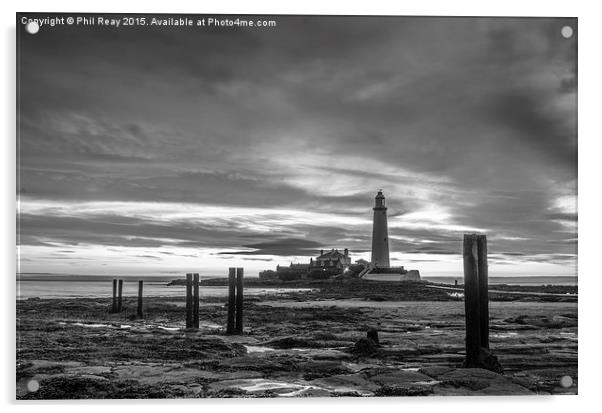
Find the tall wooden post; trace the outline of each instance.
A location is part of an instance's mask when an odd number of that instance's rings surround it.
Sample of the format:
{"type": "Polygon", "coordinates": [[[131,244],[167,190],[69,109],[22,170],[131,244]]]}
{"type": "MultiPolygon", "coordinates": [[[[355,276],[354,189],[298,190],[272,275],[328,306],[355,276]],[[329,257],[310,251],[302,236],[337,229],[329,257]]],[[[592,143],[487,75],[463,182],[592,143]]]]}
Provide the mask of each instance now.
{"type": "Polygon", "coordinates": [[[464,265],[464,290],[465,312],[466,336],[466,367],[478,367],[478,361],[480,350],[481,341],[480,332],[480,301],[479,292],[480,294],[478,267],[478,257],[477,234],[464,234],[464,241],[463,255],[464,265]]]}
{"type": "Polygon", "coordinates": [[[193,289],[194,293],[193,304],[193,328],[199,328],[199,274],[194,272],[193,279],[193,289]]]}
{"type": "Polygon", "coordinates": [[[113,279],[112,288],[112,304],[111,313],[116,313],[117,311],[117,279],[113,279]]]}
{"type": "Polygon", "coordinates": [[[236,307],[235,303],[236,285],[236,277],[235,268],[229,268],[229,273],[228,284],[229,288],[228,297],[228,304],[227,308],[228,312],[227,319],[227,327],[226,334],[233,334],[235,327],[235,313],[236,307]]]}
{"type": "Polygon", "coordinates": [[[477,235],[477,252],[479,291],[479,309],[480,317],[479,322],[480,342],[480,346],[489,350],[489,318],[488,303],[488,273],[487,250],[487,240],[485,235],[477,235]]]}
{"type": "Polygon", "coordinates": [[[123,281],[124,280],[120,279],[118,281],[118,291],[117,308],[117,312],[121,312],[122,310],[122,299],[123,285],[123,281]]]}
{"type": "Polygon", "coordinates": [[[192,273],[187,273],[186,276],[186,328],[192,328],[192,273]]]}
{"type": "Polygon", "coordinates": [[[244,295],[243,288],[243,268],[237,268],[236,273],[237,276],[236,281],[236,312],[235,329],[238,334],[243,334],[243,304],[244,300],[243,295],[244,295]]]}
{"type": "Polygon", "coordinates": [[[137,317],[139,318],[143,318],[143,280],[139,280],[138,287],[138,294],[137,313],[137,317]]]}

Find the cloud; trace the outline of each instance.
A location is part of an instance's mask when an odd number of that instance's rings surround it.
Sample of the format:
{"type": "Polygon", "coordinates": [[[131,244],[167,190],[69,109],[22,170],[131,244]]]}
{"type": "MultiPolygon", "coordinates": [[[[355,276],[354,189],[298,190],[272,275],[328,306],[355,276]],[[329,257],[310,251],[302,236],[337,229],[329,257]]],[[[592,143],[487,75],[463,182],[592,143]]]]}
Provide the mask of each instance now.
{"type": "MultiPolygon", "coordinates": [[[[445,260],[455,253],[464,232],[486,231],[492,252],[516,251],[560,262],[560,254],[574,254],[576,210],[571,205],[576,193],[576,37],[564,39],[559,30],[567,24],[577,29],[576,19],[281,16],[274,30],[195,30],[160,28],[85,30],[75,27],[58,27],[20,38],[19,155],[18,193],[21,204],[21,245],[45,249],[87,245],[149,249],[139,255],[170,256],[153,249],[187,255],[193,247],[203,254],[226,252],[237,258],[266,254],[273,257],[308,256],[319,246],[345,248],[364,254],[370,249],[373,195],[381,187],[388,198],[391,250],[408,254],[429,254],[445,260]]],[[[519,261],[519,256],[506,255],[504,259],[519,261]]]]}
{"type": "Polygon", "coordinates": [[[277,240],[246,245],[242,246],[250,250],[237,251],[221,252],[218,254],[227,255],[268,255],[289,256],[302,255],[300,256],[311,255],[315,255],[316,251],[323,245],[317,242],[304,239],[284,238],[277,240]]]}

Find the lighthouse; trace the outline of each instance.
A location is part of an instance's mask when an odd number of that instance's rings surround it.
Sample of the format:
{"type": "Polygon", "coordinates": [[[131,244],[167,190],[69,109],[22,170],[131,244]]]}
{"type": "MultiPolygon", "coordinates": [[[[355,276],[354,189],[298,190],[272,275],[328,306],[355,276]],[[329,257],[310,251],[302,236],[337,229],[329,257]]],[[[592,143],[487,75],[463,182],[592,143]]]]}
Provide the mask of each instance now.
{"type": "Polygon", "coordinates": [[[383,268],[390,268],[389,253],[388,233],[387,220],[387,208],[385,202],[385,197],[382,192],[382,190],[379,190],[375,198],[375,202],[373,222],[372,247],[371,263],[376,267],[383,268]]]}

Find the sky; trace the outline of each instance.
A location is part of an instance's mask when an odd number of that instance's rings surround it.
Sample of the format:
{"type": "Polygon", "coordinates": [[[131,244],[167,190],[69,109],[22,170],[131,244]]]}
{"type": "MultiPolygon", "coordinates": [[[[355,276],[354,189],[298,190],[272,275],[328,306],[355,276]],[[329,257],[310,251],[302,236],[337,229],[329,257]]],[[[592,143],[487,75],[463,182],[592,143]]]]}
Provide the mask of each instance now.
{"type": "Polygon", "coordinates": [[[577,19],[561,18],[481,18],[272,16],[277,28],[203,28],[45,26],[35,35],[27,34],[19,24],[18,69],[18,268],[19,272],[126,275],[181,275],[187,272],[225,276],[229,267],[244,267],[247,275],[293,262],[307,262],[322,249],[349,248],[352,260],[370,258],[374,197],[380,188],[387,198],[391,264],[419,270],[423,276],[462,276],[462,234],[476,232],[487,234],[490,276],[576,275],[577,221],[577,19]],[[573,28],[573,37],[565,38],[560,32],[565,25],[573,28]]]}

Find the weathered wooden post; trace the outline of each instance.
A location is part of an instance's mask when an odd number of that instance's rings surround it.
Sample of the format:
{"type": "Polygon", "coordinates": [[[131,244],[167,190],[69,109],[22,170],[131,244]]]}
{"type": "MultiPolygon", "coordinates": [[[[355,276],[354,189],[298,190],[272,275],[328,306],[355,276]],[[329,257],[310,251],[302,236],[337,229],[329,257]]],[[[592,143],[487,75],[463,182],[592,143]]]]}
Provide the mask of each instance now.
{"type": "Polygon", "coordinates": [[[192,278],[192,273],[187,273],[186,276],[186,328],[192,328],[192,283],[193,279],[192,278]]]}
{"type": "Polygon", "coordinates": [[[113,279],[112,288],[112,304],[111,313],[116,313],[117,311],[117,279],[113,279]]]}
{"type": "Polygon", "coordinates": [[[480,299],[479,295],[480,291],[478,267],[478,257],[477,234],[464,234],[463,258],[464,262],[464,290],[465,312],[466,336],[466,358],[465,367],[479,367],[478,362],[481,342],[480,331],[480,299]]]}
{"type": "Polygon", "coordinates": [[[138,287],[138,294],[137,313],[137,317],[139,318],[143,318],[143,280],[139,280],[138,287]]]}
{"type": "Polygon", "coordinates": [[[199,327],[199,274],[194,272],[193,279],[194,277],[193,284],[194,298],[193,305],[192,310],[193,308],[193,323],[192,327],[198,329],[199,327]]]}
{"type": "Polygon", "coordinates": [[[117,308],[117,312],[121,312],[122,310],[122,297],[123,285],[123,281],[124,280],[120,279],[118,281],[118,291],[117,308]]]}
{"type": "Polygon", "coordinates": [[[236,273],[237,277],[236,282],[236,312],[235,329],[238,334],[243,334],[243,305],[244,301],[243,280],[243,276],[244,268],[237,268],[236,273]]]}
{"type": "Polygon", "coordinates": [[[465,234],[463,255],[464,261],[464,290],[466,329],[466,359],[463,367],[474,368],[484,368],[495,372],[502,373],[503,369],[496,356],[491,353],[489,349],[488,269],[487,256],[487,241],[485,235],[465,234]]]}
{"type": "Polygon", "coordinates": [[[456,286],[457,288],[458,284],[458,280],[456,280],[458,279],[454,280],[454,286],[456,286]]]}
{"type": "Polygon", "coordinates": [[[478,270],[479,292],[479,312],[480,316],[479,320],[480,346],[483,348],[489,349],[489,317],[488,286],[488,273],[487,250],[487,240],[485,235],[477,235],[477,256],[478,270]]]}
{"type": "Polygon", "coordinates": [[[236,277],[235,268],[229,268],[229,272],[228,285],[229,289],[228,298],[228,303],[227,310],[228,308],[227,323],[227,327],[226,334],[233,334],[235,327],[235,313],[236,307],[235,303],[236,285],[236,277]]]}

